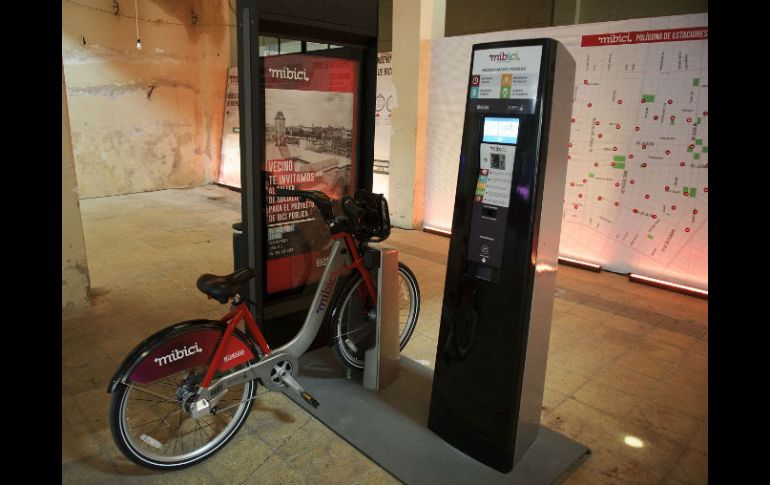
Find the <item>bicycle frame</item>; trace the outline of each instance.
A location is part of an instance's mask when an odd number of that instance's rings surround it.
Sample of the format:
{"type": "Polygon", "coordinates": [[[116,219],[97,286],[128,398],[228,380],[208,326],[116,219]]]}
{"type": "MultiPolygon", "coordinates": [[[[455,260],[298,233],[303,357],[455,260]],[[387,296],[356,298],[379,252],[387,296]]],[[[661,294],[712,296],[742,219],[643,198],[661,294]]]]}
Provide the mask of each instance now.
{"type": "Polygon", "coordinates": [[[348,233],[332,234],[333,241],[324,272],[318,284],[318,288],[302,327],[293,339],[279,348],[271,350],[245,302],[238,303],[235,309],[220,319],[227,327],[218,345],[200,386],[198,402],[204,402],[206,407],[196,407],[192,414],[203,414],[213,407],[228,387],[259,378],[266,387],[278,390],[284,386],[272,378],[271,373],[273,366],[285,361],[291,362],[298,369],[298,358],[305,353],[313,341],[327,313],[340,276],[354,270],[359,271],[366,286],[366,293],[372,304],[376,304],[377,298],[375,286],[362,257],[352,236],[348,233]],[[227,375],[212,383],[213,378],[235,328],[243,319],[248,332],[254,339],[263,354],[263,358],[243,369],[227,375]]]}

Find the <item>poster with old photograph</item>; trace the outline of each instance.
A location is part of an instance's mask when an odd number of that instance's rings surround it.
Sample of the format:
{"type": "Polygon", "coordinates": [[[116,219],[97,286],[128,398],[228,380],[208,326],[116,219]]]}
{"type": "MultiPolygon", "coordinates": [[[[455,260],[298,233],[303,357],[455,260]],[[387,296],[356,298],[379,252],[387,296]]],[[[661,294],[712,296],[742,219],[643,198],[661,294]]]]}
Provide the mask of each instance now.
{"type": "Polygon", "coordinates": [[[352,194],[353,185],[357,62],[353,61],[306,55],[289,55],[265,58],[265,177],[267,188],[267,245],[268,249],[267,292],[274,293],[303,286],[317,281],[323,272],[330,243],[330,234],[327,226],[312,202],[300,200],[296,197],[275,197],[275,188],[283,188],[322,191],[335,201],[352,194]]]}

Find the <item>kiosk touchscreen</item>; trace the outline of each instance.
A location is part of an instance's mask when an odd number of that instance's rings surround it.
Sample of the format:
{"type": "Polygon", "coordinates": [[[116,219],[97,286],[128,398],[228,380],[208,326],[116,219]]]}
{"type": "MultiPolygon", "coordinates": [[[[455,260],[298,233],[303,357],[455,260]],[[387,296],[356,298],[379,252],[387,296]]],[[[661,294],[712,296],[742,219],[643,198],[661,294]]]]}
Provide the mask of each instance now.
{"type": "Polygon", "coordinates": [[[562,45],[550,38],[473,45],[472,58],[445,286],[428,425],[432,431],[459,450],[500,472],[510,472],[541,435],[540,420],[564,192],[575,67],[574,60],[562,45]]]}

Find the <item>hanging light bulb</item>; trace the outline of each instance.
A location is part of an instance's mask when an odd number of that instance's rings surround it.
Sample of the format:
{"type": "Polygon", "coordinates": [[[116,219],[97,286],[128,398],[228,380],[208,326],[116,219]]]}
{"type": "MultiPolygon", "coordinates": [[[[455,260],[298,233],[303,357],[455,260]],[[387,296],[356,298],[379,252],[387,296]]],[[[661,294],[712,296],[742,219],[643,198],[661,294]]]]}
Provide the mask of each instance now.
{"type": "Polygon", "coordinates": [[[139,25],[138,4],[138,0],[135,0],[135,15],[136,37],[136,47],[139,51],[140,50],[142,49],[141,38],[140,40],[139,29],[139,25]]]}

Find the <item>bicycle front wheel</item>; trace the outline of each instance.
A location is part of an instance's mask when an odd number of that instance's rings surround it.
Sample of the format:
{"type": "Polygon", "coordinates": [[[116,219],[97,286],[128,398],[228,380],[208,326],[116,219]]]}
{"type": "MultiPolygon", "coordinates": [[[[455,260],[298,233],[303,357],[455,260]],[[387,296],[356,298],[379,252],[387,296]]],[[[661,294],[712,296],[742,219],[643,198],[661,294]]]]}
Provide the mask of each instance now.
{"type": "MultiPolygon", "coordinates": [[[[336,306],[332,313],[331,327],[333,347],[338,357],[343,364],[353,369],[363,370],[365,352],[374,346],[376,337],[376,309],[370,304],[366,294],[366,287],[360,274],[356,273],[342,290],[336,306]]],[[[398,314],[400,351],[405,348],[414,331],[419,314],[420,304],[420,293],[416,278],[411,270],[404,264],[399,262],[398,274],[399,286],[399,305],[398,314]]],[[[377,270],[370,272],[376,285],[377,270]]]]}
{"type": "MultiPolygon", "coordinates": [[[[229,388],[216,405],[216,412],[194,419],[190,412],[190,406],[208,366],[196,353],[212,352],[224,329],[218,322],[187,323],[177,325],[179,332],[174,332],[164,341],[159,341],[155,349],[183,347],[175,355],[180,358],[172,362],[156,358],[154,360],[172,368],[174,372],[164,372],[161,378],[128,379],[117,386],[113,394],[110,412],[110,424],[114,440],[125,456],[143,466],[156,469],[172,469],[185,467],[206,459],[224,446],[243,425],[252,407],[257,385],[251,381],[229,388]],[[194,342],[194,346],[182,347],[179,342],[194,342]]],[[[246,337],[237,330],[232,335],[246,344],[246,337]]],[[[149,351],[143,360],[153,359],[154,353],[149,351]]],[[[143,366],[141,360],[136,367],[143,366]]]]}

